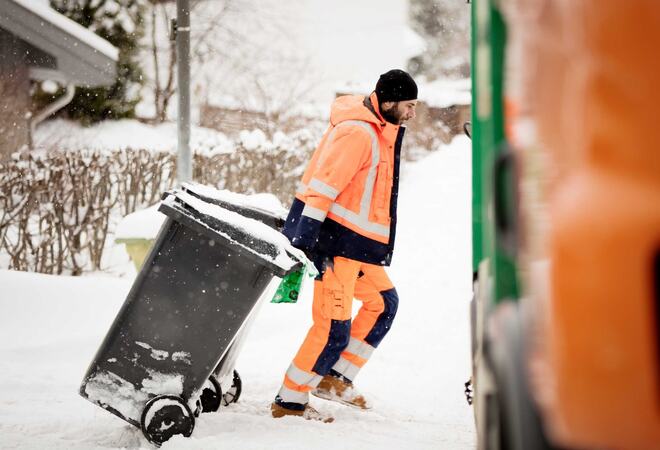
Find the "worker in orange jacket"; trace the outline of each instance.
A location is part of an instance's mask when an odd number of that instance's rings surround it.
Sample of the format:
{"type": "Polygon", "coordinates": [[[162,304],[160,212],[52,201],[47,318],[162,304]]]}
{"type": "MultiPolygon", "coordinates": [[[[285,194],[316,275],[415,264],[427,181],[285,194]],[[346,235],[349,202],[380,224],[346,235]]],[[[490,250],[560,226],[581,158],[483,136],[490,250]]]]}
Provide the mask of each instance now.
{"type": "Polygon", "coordinates": [[[405,127],[400,125],[416,116],[417,85],[410,75],[401,70],[390,70],[380,76],[374,92],[367,96],[343,96],[336,99],[331,110],[330,125],[314,153],[300,183],[283,231],[293,245],[305,251],[320,272],[315,281],[312,311],[313,324],[285,376],[283,384],[271,406],[272,417],[295,416],[332,422],[332,417],[322,415],[308,404],[310,391],[315,396],[363,409],[370,407],[365,398],[355,390],[352,382],[391,327],[398,305],[397,293],[383,266],[390,265],[395,236],[400,154],[405,127]],[[363,306],[352,321],[352,298],[360,300],[363,306]]]}

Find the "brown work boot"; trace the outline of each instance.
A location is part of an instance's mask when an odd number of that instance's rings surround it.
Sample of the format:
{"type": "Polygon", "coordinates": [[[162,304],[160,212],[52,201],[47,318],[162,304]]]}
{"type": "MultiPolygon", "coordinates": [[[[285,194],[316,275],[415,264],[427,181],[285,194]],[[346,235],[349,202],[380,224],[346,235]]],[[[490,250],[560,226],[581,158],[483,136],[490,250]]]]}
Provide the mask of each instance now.
{"type": "Polygon", "coordinates": [[[322,414],[308,404],[305,405],[304,410],[298,410],[286,408],[273,401],[271,405],[271,413],[274,418],[279,418],[287,416],[301,417],[307,420],[314,420],[321,421],[325,423],[331,423],[335,419],[331,416],[322,414]]]}
{"type": "Polygon", "coordinates": [[[324,399],[336,402],[364,410],[371,409],[371,406],[363,395],[356,391],[352,383],[345,379],[326,374],[315,389],[311,391],[312,395],[324,399]]]}

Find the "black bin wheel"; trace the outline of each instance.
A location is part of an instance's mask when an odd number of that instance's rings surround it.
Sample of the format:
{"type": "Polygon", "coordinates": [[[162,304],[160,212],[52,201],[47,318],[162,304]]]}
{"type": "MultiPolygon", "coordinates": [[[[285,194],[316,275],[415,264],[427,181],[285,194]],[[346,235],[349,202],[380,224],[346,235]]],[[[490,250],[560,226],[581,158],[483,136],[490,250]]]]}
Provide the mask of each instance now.
{"type": "Polygon", "coordinates": [[[201,411],[204,413],[218,411],[222,403],[222,399],[223,397],[220,384],[217,380],[215,376],[211,375],[205,384],[201,395],[199,401],[201,405],[201,411]]]}
{"type": "Polygon", "coordinates": [[[222,405],[227,406],[232,403],[236,403],[241,395],[242,389],[242,381],[238,372],[235,369],[233,372],[233,379],[231,387],[222,395],[222,405]]]}
{"type": "Polygon", "coordinates": [[[143,433],[148,441],[158,446],[165,442],[175,435],[180,434],[186,437],[190,436],[194,428],[194,417],[192,412],[187,404],[181,397],[173,395],[161,395],[153,398],[147,402],[141,416],[141,428],[143,433]]]}

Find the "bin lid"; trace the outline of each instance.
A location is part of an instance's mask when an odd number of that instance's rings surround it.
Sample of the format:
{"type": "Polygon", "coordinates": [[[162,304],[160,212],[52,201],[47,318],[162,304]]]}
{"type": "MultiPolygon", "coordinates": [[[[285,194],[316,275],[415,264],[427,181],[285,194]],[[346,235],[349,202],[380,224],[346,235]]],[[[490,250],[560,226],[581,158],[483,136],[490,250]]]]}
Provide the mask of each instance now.
{"type": "Polygon", "coordinates": [[[212,187],[192,182],[182,184],[181,190],[184,191],[209,203],[215,204],[224,208],[238,213],[243,216],[258,220],[265,223],[273,228],[280,229],[283,225],[286,218],[287,211],[281,204],[277,198],[273,194],[264,193],[249,195],[237,193],[227,190],[219,190],[212,187]]]}
{"type": "Polygon", "coordinates": [[[301,266],[305,258],[303,253],[292,246],[287,238],[279,232],[258,220],[250,218],[215,204],[209,203],[180,189],[174,189],[165,193],[161,202],[159,210],[172,219],[201,233],[219,243],[243,252],[248,257],[255,258],[262,264],[268,267],[277,275],[282,277],[301,266]]]}

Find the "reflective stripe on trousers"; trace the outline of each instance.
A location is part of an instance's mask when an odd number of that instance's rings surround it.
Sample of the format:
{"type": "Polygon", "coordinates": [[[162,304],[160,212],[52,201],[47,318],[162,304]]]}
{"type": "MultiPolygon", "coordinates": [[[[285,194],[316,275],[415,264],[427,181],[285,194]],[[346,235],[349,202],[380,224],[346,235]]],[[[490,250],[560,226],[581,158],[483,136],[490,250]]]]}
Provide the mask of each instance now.
{"type": "Polygon", "coordinates": [[[350,380],[354,380],[361,369],[371,356],[375,348],[363,341],[361,341],[353,337],[351,337],[349,344],[341,354],[339,359],[332,369],[350,380]]]}
{"type": "Polygon", "coordinates": [[[287,371],[285,375],[285,380],[278,394],[282,401],[289,403],[299,403],[304,404],[308,402],[309,392],[318,385],[322,378],[320,375],[302,370],[297,367],[292,363],[287,371]]]}

